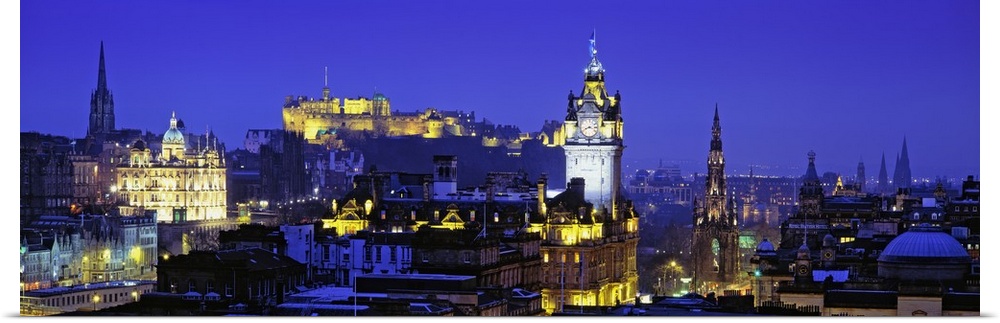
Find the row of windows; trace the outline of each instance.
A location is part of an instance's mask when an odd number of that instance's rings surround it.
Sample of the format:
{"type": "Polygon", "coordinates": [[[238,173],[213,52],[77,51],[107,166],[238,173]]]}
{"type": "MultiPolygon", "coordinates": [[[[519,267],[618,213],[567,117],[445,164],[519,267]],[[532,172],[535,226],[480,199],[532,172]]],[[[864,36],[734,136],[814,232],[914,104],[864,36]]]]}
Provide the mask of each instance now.
{"type": "MultiPolygon", "coordinates": [[[[387,250],[390,257],[389,262],[395,262],[398,260],[397,246],[365,246],[365,255],[364,262],[372,262],[373,247],[379,249],[374,254],[376,263],[381,263],[383,260],[383,255],[387,250]]],[[[407,247],[403,247],[402,250],[404,261],[406,261],[410,252],[407,247]]],[[[328,247],[324,246],[325,250],[324,254],[325,260],[328,260],[328,247]]],[[[343,254],[343,261],[349,261],[350,254],[343,254]]]]}
{"type": "MultiPolygon", "coordinates": [[[[91,304],[105,302],[116,302],[128,300],[133,300],[129,292],[120,292],[118,293],[94,294],[82,294],[65,296],[42,300],[36,300],[31,303],[49,306],[58,307],[63,307],[84,304],[91,304]]],[[[138,298],[138,296],[145,293],[144,291],[135,290],[135,298],[138,298]]]]}

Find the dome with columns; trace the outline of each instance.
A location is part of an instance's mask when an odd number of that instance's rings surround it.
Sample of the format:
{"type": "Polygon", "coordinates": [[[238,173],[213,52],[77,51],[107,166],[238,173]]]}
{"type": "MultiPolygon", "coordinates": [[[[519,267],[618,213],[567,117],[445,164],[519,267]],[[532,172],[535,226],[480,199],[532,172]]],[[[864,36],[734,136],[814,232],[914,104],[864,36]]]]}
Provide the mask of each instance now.
{"type": "Polygon", "coordinates": [[[170,127],[164,134],[162,140],[163,144],[179,144],[183,145],[185,141],[184,136],[178,128],[178,121],[175,116],[173,112],[170,121],[170,127]]]}

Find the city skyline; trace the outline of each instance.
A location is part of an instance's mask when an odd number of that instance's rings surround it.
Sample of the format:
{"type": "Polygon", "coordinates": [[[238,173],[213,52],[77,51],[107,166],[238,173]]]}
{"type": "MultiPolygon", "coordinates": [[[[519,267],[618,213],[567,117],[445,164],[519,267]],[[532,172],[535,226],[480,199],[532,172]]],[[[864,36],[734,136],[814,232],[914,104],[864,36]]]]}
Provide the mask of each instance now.
{"type": "Polygon", "coordinates": [[[598,53],[607,70],[609,91],[621,91],[627,132],[625,164],[654,168],[658,160],[690,162],[683,173],[702,173],[713,109],[718,103],[730,172],[747,172],[751,163],[803,169],[808,151],[816,151],[818,170],[853,175],[859,160],[864,161],[869,178],[877,175],[883,152],[890,174],[906,137],[914,177],[979,175],[979,3],[934,2],[909,4],[873,3],[861,8],[847,4],[705,4],[701,3],[625,4],[602,7],[597,2],[550,4],[518,3],[514,5],[394,2],[278,5],[264,2],[235,7],[220,3],[140,4],[43,1],[23,4],[22,11],[21,129],[79,138],[86,134],[89,95],[96,85],[99,44],[104,41],[109,86],[116,100],[117,127],[164,132],[172,111],[186,122],[190,133],[212,129],[230,149],[241,147],[246,130],[281,128],[280,106],[286,95],[320,97],[325,67],[329,69],[329,85],[335,97],[371,96],[376,88],[393,101],[393,110],[412,111],[428,108],[475,111],[478,119],[519,126],[522,132],[538,131],[545,120],[562,120],[567,92],[579,93],[579,81],[587,61],[586,41],[595,29],[598,53]]]}

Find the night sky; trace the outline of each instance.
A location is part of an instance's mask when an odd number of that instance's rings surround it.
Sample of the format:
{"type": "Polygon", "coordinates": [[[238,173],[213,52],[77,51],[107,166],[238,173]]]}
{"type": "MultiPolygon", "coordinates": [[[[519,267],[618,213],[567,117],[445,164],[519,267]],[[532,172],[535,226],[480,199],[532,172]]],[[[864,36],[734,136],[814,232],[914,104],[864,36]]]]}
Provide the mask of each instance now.
{"type": "Polygon", "coordinates": [[[96,86],[99,46],[104,41],[109,86],[115,98],[117,127],[165,132],[172,110],[196,133],[210,127],[232,149],[241,147],[246,129],[281,128],[281,106],[286,95],[321,96],[326,65],[334,97],[370,97],[376,88],[391,99],[393,110],[414,111],[428,108],[471,111],[495,123],[518,125],[522,131],[539,131],[544,121],[564,119],[568,91],[581,92],[589,36],[596,28],[598,55],[605,68],[609,92],[621,91],[625,125],[627,174],[637,167],[655,167],[659,160],[682,165],[682,173],[705,172],[713,110],[719,104],[728,172],[746,173],[751,164],[780,168],[756,169],[757,174],[802,175],[808,150],[816,151],[818,170],[854,175],[859,159],[864,161],[868,177],[877,176],[883,152],[891,174],[905,135],[914,177],[980,175],[980,10],[976,1],[628,1],[534,1],[168,1],[27,1],[20,3],[20,129],[81,138],[86,133],[90,94],[96,86]]]}

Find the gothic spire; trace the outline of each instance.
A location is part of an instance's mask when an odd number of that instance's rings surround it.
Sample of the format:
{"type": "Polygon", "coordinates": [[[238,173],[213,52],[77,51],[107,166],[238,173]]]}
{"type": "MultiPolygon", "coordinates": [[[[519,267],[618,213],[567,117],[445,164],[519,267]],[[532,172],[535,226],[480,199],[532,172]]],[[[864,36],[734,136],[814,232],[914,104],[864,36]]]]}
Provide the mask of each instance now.
{"type": "Polygon", "coordinates": [[[106,92],[107,88],[104,51],[103,41],[101,41],[99,64],[98,82],[97,86],[97,90],[102,92],[106,92]]]}
{"type": "Polygon", "coordinates": [[[905,136],[904,136],[901,154],[897,166],[899,170],[899,182],[896,187],[908,188],[910,187],[911,177],[910,162],[908,156],[907,141],[905,136]]]}
{"type": "Polygon", "coordinates": [[[908,160],[907,141],[905,136],[904,136],[902,148],[902,158],[908,160]]]}
{"type": "Polygon", "coordinates": [[[713,121],[712,132],[712,136],[708,158],[708,172],[706,178],[706,200],[708,207],[707,213],[709,221],[720,220],[728,220],[725,214],[728,210],[726,206],[726,194],[725,163],[722,149],[721,128],[718,113],[717,103],[713,121]]]}
{"type": "Polygon", "coordinates": [[[97,87],[93,92],[91,96],[91,100],[88,131],[88,137],[94,136],[100,134],[106,134],[115,130],[114,109],[113,97],[107,86],[107,82],[103,41],[102,40],[100,49],[98,79],[97,87]]]}
{"type": "Polygon", "coordinates": [[[716,102],[712,130],[712,134],[713,138],[711,144],[711,150],[716,151],[714,150],[722,151],[721,130],[720,121],[718,109],[718,105],[716,102]]]}

